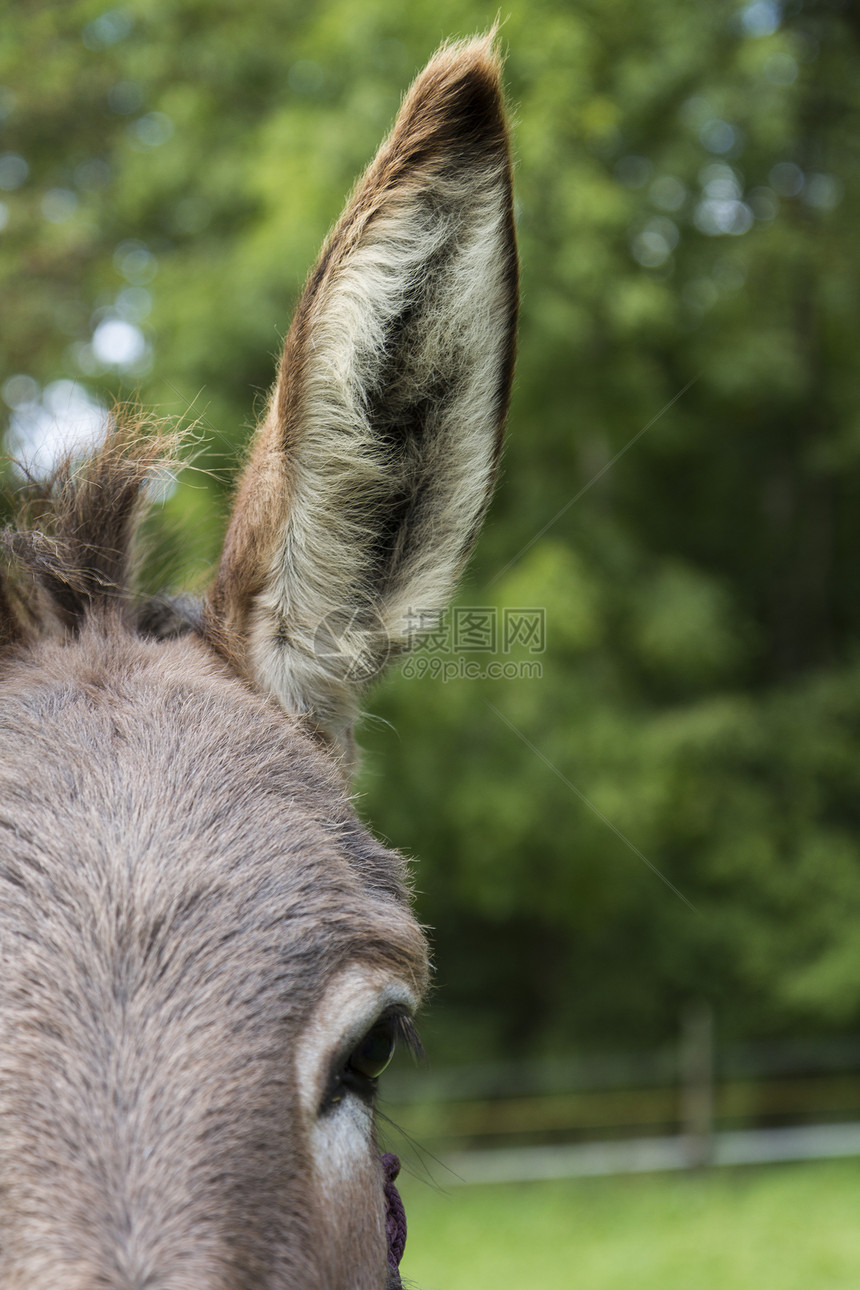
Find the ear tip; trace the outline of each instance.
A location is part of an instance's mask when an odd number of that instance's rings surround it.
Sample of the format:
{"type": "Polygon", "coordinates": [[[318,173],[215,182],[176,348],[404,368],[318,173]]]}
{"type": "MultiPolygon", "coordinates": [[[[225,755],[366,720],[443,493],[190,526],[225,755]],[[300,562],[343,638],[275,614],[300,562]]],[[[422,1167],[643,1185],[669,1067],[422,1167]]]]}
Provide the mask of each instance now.
{"type": "Polygon", "coordinates": [[[503,60],[499,51],[497,30],[496,26],[483,36],[443,44],[416,79],[406,97],[401,116],[401,122],[409,128],[417,121],[437,135],[438,144],[462,145],[472,143],[483,148],[507,148],[507,132],[501,76],[503,60]]]}
{"type": "Polygon", "coordinates": [[[480,75],[487,75],[495,82],[500,82],[503,60],[499,49],[498,26],[494,25],[488,32],[459,40],[446,40],[436,51],[427,66],[427,72],[436,66],[454,67],[464,72],[471,69],[480,75]]]}

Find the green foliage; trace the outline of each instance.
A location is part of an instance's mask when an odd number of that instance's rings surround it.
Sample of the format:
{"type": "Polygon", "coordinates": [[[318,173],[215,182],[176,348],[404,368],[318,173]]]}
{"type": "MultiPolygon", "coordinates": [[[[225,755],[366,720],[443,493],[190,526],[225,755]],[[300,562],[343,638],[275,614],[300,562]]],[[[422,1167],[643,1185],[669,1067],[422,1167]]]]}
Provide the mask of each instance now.
{"type": "MultiPolygon", "coordinates": [[[[513,7],[503,28],[518,161],[517,201],[524,288],[519,365],[504,478],[462,605],[545,610],[546,652],[496,652],[495,661],[540,665],[543,674],[490,675],[478,653],[483,679],[397,673],[373,696],[360,806],[383,834],[415,856],[421,914],[437,928],[439,1052],[455,1056],[465,1043],[503,1050],[656,1040],[674,1031],[679,1008],[693,995],[713,999],[723,1031],[744,1035],[860,1025],[856,766],[860,711],[855,554],[860,536],[855,289],[860,253],[851,216],[859,191],[860,28],[852,11],[817,0],[791,6],[533,0],[513,7]]],[[[187,570],[198,581],[217,550],[230,476],[315,249],[394,113],[400,92],[440,39],[489,26],[495,6],[422,0],[399,12],[378,0],[329,0],[311,7],[275,0],[238,8],[221,0],[134,0],[111,9],[87,0],[43,7],[18,1],[0,24],[0,289],[3,301],[0,383],[10,404],[68,379],[103,400],[134,389],[159,412],[197,422],[198,458],[165,506],[165,520],[194,534],[187,570]],[[127,323],[146,348],[122,363],[93,341],[106,321],[127,323]]]]}

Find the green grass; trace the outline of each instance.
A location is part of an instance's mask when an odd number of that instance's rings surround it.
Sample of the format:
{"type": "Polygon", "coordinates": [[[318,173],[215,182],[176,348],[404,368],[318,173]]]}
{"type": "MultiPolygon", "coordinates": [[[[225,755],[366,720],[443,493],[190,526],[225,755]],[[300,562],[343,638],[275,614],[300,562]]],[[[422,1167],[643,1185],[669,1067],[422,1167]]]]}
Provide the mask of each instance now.
{"type": "Polygon", "coordinates": [[[426,1290],[581,1290],[641,1290],[856,1290],[860,1282],[860,1160],[716,1172],[700,1177],[659,1175],[499,1186],[457,1187],[444,1194],[415,1179],[400,1176],[409,1222],[409,1239],[402,1269],[405,1283],[426,1290]]]}

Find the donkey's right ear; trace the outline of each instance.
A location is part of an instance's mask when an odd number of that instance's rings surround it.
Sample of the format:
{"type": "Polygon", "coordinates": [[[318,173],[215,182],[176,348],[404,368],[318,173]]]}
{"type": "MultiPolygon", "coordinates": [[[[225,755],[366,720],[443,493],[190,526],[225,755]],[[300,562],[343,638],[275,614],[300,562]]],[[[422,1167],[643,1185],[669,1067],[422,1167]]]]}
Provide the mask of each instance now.
{"type": "Polygon", "coordinates": [[[477,535],[494,483],[512,376],[517,305],[517,272],[507,131],[494,36],[442,47],[408,92],[394,128],[355,191],[308,281],[284,348],[279,378],[241,483],[220,566],[205,612],[211,631],[250,678],[290,710],[307,713],[318,730],[344,750],[363,687],[409,639],[419,618],[425,623],[447,603],[477,535]]]}

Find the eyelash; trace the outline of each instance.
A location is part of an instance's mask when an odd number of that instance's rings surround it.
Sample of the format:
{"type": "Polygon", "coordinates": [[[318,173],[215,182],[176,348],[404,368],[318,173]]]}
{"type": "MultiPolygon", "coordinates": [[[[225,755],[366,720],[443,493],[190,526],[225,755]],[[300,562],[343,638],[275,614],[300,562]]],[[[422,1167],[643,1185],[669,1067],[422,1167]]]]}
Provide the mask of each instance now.
{"type": "Polygon", "coordinates": [[[403,1044],[417,1060],[423,1057],[424,1051],[412,1018],[405,1012],[393,1009],[379,1018],[345,1056],[341,1055],[333,1066],[320,1110],[324,1113],[340,1103],[347,1092],[353,1092],[369,1105],[373,1104],[381,1075],[388,1066],[398,1047],[403,1044]],[[389,1050],[388,1056],[383,1059],[380,1055],[375,1063],[372,1050],[361,1057],[369,1068],[379,1065],[378,1073],[374,1075],[360,1069],[357,1063],[362,1047],[372,1043],[375,1035],[388,1040],[389,1050]]]}

